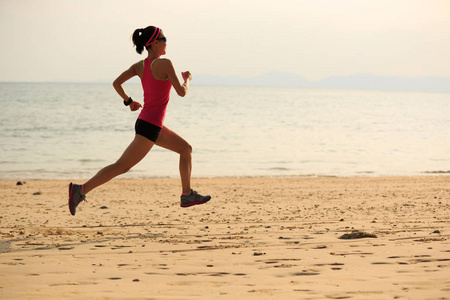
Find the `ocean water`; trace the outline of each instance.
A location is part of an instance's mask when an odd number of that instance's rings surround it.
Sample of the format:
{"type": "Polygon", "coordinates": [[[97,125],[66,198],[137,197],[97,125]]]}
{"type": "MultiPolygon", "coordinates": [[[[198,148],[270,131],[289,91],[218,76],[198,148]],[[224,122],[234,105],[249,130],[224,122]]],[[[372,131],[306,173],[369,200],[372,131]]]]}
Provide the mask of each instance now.
{"type": "MultiPolygon", "coordinates": [[[[229,176],[385,176],[434,174],[450,171],[450,93],[418,93],[357,90],[341,90],[259,87],[220,87],[192,85],[188,95],[182,99],[172,92],[165,125],[178,133],[193,145],[193,177],[229,176]]],[[[0,179],[88,179],[101,168],[116,161],[134,137],[134,124],[139,112],[129,112],[110,84],[78,83],[0,83],[0,179]]],[[[178,177],[178,155],[155,146],[144,160],[121,178],[178,177]]],[[[129,84],[124,86],[130,96],[137,100],[142,98],[142,90],[139,84],[129,84]]]]}

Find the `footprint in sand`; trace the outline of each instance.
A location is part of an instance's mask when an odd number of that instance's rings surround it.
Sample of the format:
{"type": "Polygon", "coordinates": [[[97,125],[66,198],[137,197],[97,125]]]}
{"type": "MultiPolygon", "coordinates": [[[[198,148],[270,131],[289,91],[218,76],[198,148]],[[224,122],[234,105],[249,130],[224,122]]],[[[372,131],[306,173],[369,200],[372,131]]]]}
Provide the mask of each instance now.
{"type": "Polygon", "coordinates": [[[352,298],[351,296],[343,295],[326,295],[327,298],[332,299],[348,299],[352,298]]]}
{"type": "Polygon", "coordinates": [[[314,270],[302,270],[304,271],[292,273],[293,276],[311,276],[320,275],[320,273],[314,270]]]}

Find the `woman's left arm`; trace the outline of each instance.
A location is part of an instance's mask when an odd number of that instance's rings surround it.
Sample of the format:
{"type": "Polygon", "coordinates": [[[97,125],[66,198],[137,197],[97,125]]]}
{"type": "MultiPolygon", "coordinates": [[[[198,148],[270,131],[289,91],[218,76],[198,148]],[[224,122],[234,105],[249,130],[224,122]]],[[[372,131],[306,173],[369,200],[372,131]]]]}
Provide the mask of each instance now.
{"type": "MultiPolygon", "coordinates": [[[[128,101],[129,97],[126,93],[122,85],[125,82],[137,75],[136,66],[137,65],[132,65],[129,69],[125,71],[114,80],[113,85],[116,91],[119,95],[124,101],[128,101]]],[[[135,111],[142,107],[142,106],[139,102],[133,101],[130,105],[130,107],[131,111],[135,111]]]]}

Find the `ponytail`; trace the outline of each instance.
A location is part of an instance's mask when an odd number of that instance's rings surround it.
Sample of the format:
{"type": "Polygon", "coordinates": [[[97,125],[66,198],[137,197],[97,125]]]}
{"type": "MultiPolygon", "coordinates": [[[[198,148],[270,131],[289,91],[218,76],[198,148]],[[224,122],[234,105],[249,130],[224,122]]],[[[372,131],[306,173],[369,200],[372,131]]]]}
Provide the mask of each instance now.
{"type": "Polygon", "coordinates": [[[136,47],[136,51],[138,54],[142,54],[144,47],[145,42],[143,42],[142,36],[144,32],[144,29],[140,28],[142,29],[136,29],[133,34],[132,38],[133,42],[136,47]]]}

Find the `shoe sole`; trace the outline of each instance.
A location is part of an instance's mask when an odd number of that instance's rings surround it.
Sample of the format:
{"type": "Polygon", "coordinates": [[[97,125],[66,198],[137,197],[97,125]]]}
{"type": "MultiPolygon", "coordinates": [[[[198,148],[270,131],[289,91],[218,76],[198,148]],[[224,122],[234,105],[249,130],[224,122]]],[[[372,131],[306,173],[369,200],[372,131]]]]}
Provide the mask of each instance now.
{"type": "Polygon", "coordinates": [[[185,204],[180,204],[181,207],[189,207],[191,206],[203,204],[209,201],[210,201],[211,198],[206,199],[208,200],[199,201],[195,201],[185,204]]]}
{"type": "Polygon", "coordinates": [[[69,208],[71,215],[75,215],[75,210],[73,200],[73,183],[70,183],[69,188],[69,200],[68,202],[69,208]]]}

